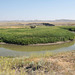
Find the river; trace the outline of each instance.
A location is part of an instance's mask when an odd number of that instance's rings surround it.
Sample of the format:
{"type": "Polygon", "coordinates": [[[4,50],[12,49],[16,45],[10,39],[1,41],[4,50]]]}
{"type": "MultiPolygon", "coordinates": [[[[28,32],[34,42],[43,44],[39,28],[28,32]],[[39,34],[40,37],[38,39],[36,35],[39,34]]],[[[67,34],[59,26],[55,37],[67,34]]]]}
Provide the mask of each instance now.
{"type": "Polygon", "coordinates": [[[60,52],[69,51],[75,50],[75,41],[70,41],[72,42],[62,44],[54,45],[38,46],[26,46],[16,45],[8,44],[0,45],[0,56],[26,56],[35,55],[49,53],[56,53],[60,52]]]}

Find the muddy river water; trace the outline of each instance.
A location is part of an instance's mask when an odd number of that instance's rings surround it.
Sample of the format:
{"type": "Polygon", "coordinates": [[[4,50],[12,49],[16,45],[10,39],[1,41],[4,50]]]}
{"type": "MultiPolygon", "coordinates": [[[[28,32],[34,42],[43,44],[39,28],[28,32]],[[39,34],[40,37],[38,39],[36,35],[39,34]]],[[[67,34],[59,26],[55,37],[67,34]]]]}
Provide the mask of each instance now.
{"type": "Polygon", "coordinates": [[[0,45],[0,56],[26,56],[35,55],[49,53],[56,53],[60,52],[69,51],[75,50],[75,41],[70,41],[72,42],[62,44],[54,45],[48,45],[44,46],[46,45],[42,46],[26,46],[16,45],[8,44],[0,45]]]}

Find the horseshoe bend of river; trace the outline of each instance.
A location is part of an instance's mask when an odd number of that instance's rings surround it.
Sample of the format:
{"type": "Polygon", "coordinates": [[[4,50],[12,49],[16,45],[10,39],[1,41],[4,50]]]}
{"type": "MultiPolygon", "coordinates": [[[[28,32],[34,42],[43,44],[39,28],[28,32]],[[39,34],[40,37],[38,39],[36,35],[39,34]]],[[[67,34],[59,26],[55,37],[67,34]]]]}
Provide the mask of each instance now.
{"type": "Polygon", "coordinates": [[[49,53],[57,53],[66,51],[70,51],[75,50],[75,41],[70,41],[72,42],[60,44],[54,45],[46,45],[40,46],[42,45],[38,46],[34,45],[36,46],[32,45],[33,46],[23,46],[19,45],[5,44],[0,44],[0,56],[14,56],[12,57],[17,56],[26,56],[35,55],[49,53]]]}

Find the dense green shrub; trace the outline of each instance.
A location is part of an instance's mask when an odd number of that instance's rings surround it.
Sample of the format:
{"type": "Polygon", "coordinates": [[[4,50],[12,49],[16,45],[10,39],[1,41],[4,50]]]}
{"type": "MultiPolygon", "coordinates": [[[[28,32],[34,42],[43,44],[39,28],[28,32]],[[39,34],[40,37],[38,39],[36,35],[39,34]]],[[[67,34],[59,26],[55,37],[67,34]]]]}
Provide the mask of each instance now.
{"type": "Polygon", "coordinates": [[[64,26],[60,28],[66,29],[70,31],[75,31],[75,26],[64,26]]]}
{"type": "Polygon", "coordinates": [[[30,44],[45,43],[52,43],[56,42],[61,41],[73,40],[74,38],[74,34],[67,30],[57,27],[51,27],[41,26],[43,27],[40,26],[34,29],[27,29],[23,28],[15,29],[0,29],[0,41],[2,41],[8,43],[17,44],[26,45],[30,44]]]}

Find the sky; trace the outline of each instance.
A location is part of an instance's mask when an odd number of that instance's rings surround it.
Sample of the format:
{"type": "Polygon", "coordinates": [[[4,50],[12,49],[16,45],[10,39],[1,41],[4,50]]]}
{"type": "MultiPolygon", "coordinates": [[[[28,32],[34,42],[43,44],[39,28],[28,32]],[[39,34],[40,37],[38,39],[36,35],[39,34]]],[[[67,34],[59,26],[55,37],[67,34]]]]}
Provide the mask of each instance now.
{"type": "Polygon", "coordinates": [[[75,20],[75,0],[0,0],[0,20],[49,20],[64,19],[70,19],[75,20]]]}

